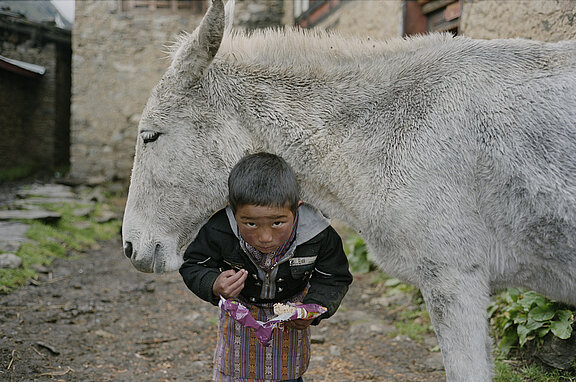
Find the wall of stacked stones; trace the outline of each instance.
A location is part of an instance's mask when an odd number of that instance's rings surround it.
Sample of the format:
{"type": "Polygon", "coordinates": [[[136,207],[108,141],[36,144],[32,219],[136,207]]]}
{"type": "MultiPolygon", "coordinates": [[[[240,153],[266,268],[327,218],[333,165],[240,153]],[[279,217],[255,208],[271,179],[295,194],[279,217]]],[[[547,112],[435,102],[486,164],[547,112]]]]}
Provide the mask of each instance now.
{"type": "MultiPolygon", "coordinates": [[[[122,11],[120,0],[84,0],[76,2],[75,23],[73,33],[73,74],[71,142],[71,176],[80,178],[103,177],[107,179],[128,180],[132,166],[138,122],[150,92],[170,64],[166,53],[166,44],[173,42],[181,31],[192,32],[199,23],[202,16],[183,11],[177,13],[166,10],[148,10],[122,11]]],[[[280,25],[283,13],[282,2],[273,0],[237,1],[235,24],[250,29],[265,26],[280,25]]]]}
{"type": "Polygon", "coordinates": [[[108,179],[129,177],[139,118],[150,92],[169,64],[165,50],[165,44],[175,40],[178,32],[184,30],[193,30],[201,16],[158,11],[153,12],[141,11],[129,13],[120,11],[120,2],[115,0],[87,0],[76,2],[75,23],[73,31],[71,131],[71,175],[80,178],[103,176],[108,179]]]}
{"type": "MultiPolygon", "coordinates": [[[[84,0],[77,3],[76,18],[73,35],[73,73],[71,175],[83,178],[95,176],[128,180],[133,158],[137,124],[150,91],[170,63],[162,52],[167,41],[173,41],[180,30],[193,31],[202,15],[178,14],[167,12],[121,12],[118,0],[84,0]]],[[[576,38],[576,2],[572,0],[524,0],[506,1],[484,0],[462,0],[461,33],[474,38],[498,38],[521,37],[549,41],[576,38]]],[[[341,8],[317,26],[343,34],[382,39],[400,36],[402,32],[402,0],[364,0],[346,2],[341,8]]],[[[236,0],[235,26],[251,29],[264,26],[291,25],[293,18],[293,2],[278,0],[236,0]]]]}
{"type": "Polygon", "coordinates": [[[0,168],[5,169],[25,165],[40,165],[44,167],[52,167],[59,164],[57,149],[67,150],[67,141],[62,148],[58,139],[58,131],[56,112],[56,83],[57,47],[55,43],[36,43],[27,37],[23,39],[15,33],[10,36],[5,32],[3,36],[0,48],[0,54],[9,58],[43,66],[47,69],[43,76],[36,78],[30,78],[4,70],[0,70],[0,131],[2,135],[0,142],[0,168]]]}
{"type": "Polygon", "coordinates": [[[518,37],[551,42],[576,38],[576,0],[523,0],[505,1],[483,0],[464,0],[462,7],[461,26],[462,34],[470,37],[483,39],[512,38],[518,37]]]}
{"type": "MultiPolygon", "coordinates": [[[[576,38],[576,0],[519,0],[509,1],[487,0],[461,0],[461,11],[460,34],[471,37],[484,39],[507,38],[525,38],[544,41],[556,41],[576,38]]],[[[379,39],[383,39],[400,36],[402,32],[402,0],[365,0],[361,1],[350,1],[321,23],[318,27],[330,29],[342,34],[364,36],[379,39]]]]}

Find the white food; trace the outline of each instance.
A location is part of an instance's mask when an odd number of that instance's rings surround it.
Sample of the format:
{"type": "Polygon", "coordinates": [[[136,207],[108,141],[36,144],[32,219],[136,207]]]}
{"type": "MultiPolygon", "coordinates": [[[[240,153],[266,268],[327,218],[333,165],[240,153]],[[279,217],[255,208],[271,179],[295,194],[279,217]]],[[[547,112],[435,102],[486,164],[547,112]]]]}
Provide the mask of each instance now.
{"type": "Polygon", "coordinates": [[[274,311],[274,314],[278,315],[286,313],[293,313],[297,311],[297,307],[281,303],[275,303],[273,307],[274,311]]]}

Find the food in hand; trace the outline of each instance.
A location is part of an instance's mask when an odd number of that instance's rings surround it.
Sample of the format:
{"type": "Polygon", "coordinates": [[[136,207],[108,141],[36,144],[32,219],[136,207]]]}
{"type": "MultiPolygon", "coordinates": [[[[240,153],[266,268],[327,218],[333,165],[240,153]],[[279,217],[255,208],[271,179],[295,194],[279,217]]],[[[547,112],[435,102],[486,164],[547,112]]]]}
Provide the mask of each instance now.
{"type": "Polygon", "coordinates": [[[291,313],[291,314],[297,311],[297,307],[281,303],[275,303],[273,307],[275,316],[276,315],[278,315],[286,313],[291,313]]]}

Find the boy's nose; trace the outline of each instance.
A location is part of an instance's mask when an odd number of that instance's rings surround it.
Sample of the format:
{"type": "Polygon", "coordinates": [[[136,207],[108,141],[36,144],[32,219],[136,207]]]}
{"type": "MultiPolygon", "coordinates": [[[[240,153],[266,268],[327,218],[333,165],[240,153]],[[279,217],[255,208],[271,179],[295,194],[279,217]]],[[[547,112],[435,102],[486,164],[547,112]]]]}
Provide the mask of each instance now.
{"type": "Polygon", "coordinates": [[[273,238],[273,237],[270,231],[265,229],[264,229],[260,231],[259,238],[260,243],[264,244],[272,242],[273,238]]]}

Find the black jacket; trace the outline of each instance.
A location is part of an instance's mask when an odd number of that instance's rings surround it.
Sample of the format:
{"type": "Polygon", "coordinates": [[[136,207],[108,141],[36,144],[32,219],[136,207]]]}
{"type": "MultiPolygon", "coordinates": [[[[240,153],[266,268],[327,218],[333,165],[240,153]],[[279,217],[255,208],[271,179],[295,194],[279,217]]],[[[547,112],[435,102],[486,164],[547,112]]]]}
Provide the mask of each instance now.
{"type": "Polygon", "coordinates": [[[329,309],[321,318],[326,318],[334,314],[347,291],[352,279],[340,237],[330,225],[311,239],[297,246],[292,257],[279,265],[273,283],[276,292],[273,299],[261,299],[261,293],[263,280],[258,276],[259,272],[256,266],[242,250],[238,239],[234,233],[225,209],[215,214],[202,228],[197,237],[186,250],[180,272],[188,288],[200,298],[215,305],[219,303],[219,297],[213,295],[212,290],[214,281],[222,271],[229,269],[246,269],[249,274],[240,296],[247,301],[258,304],[284,301],[303,291],[309,282],[311,286],[302,302],[319,304],[329,309]]]}

